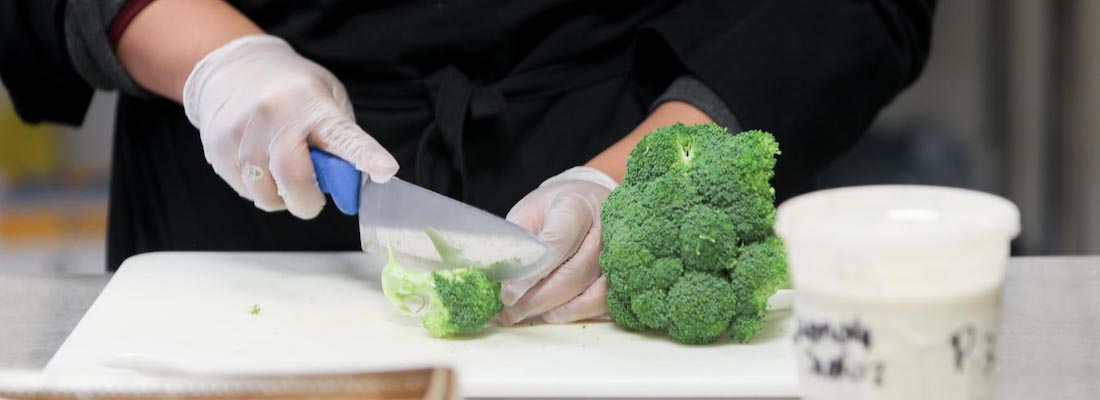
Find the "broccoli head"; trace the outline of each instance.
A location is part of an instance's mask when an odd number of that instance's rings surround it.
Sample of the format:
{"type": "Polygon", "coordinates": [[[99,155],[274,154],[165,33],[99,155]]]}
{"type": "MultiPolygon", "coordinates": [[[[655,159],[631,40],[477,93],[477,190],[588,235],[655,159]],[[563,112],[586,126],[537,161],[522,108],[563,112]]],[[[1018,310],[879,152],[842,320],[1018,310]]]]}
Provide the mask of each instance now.
{"type": "Polygon", "coordinates": [[[686,125],[678,124],[658,129],[644,137],[628,157],[625,181],[606,198],[601,211],[604,245],[599,261],[609,284],[607,302],[612,318],[626,330],[667,329],[672,338],[683,343],[709,343],[726,331],[738,341],[749,341],[762,325],[767,300],[786,280],[786,266],[782,243],[773,236],[774,192],[770,183],[780,148],[770,133],[750,130],[733,136],[715,124],[686,125]]]}
{"type": "Polygon", "coordinates": [[[399,310],[408,315],[422,316],[423,325],[433,337],[449,337],[476,331],[483,326],[503,308],[500,299],[500,283],[489,280],[483,272],[473,267],[459,268],[430,272],[413,272],[399,265],[390,249],[388,262],[384,267],[382,273],[382,284],[384,293],[399,310]]]}

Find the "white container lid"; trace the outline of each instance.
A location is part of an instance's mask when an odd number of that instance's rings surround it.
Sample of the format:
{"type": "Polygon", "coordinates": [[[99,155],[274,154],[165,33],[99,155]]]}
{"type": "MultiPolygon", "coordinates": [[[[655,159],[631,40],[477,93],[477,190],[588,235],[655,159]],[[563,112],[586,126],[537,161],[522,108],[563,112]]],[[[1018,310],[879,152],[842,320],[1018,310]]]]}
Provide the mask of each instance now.
{"type": "Polygon", "coordinates": [[[895,250],[914,249],[926,249],[964,243],[968,241],[993,239],[1010,240],[1020,232],[1019,212],[1016,206],[1004,198],[977,191],[946,187],[907,185],[881,185],[852,187],[818,191],[791,199],[779,207],[776,220],[776,230],[784,237],[809,239],[844,247],[888,247],[895,250]]]}
{"type": "Polygon", "coordinates": [[[1020,230],[1019,211],[1013,203],[1001,197],[971,190],[943,187],[906,185],[881,185],[822,190],[794,198],[780,205],[777,211],[776,232],[785,241],[791,266],[792,279],[796,288],[817,288],[830,291],[840,290],[871,295],[917,295],[934,290],[952,291],[999,283],[1003,278],[1003,269],[1010,241],[1020,230]]]}

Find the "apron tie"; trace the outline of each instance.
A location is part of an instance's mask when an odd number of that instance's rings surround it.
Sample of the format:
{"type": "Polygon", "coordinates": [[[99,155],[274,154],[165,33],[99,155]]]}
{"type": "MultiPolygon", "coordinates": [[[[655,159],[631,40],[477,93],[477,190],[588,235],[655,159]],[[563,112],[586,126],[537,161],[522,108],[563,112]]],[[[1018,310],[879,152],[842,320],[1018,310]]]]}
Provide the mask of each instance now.
{"type": "Polygon", "coordinates": [[[453,65],[443,67],[424,78],[393,82],[348,82],[346,86],[355,99],[355,106],[399,112],[427,107],[432,111],[433,118],[417,137],[414,172],[415,183],[438,193],[463,201],[468,201],[470,192],[468,170],[464,155],[465,124],[469,121],[491,118],[504,110],[510,102],[517,103],[556,96],[626,74],[630,71],[632,52],[598,54],[589,59],[576,59],[566,63],[545,65],[535,69],[522,68],[512,72],[491,84],[483,84],[475,81],[453,65]]]}
{"type": "Polygon", "coordinates": [[[460,195],[462,200],[468,198],[467,171],[464,158],[463,139],[467,118],[474,120],[491,117],[503,110],[508,105],[504,96],[495,86],[483,86],[473,81],[453,65],[448,65],[428,77],[425,81],[435,118],[421,134],[417,149],[416,178],[417,182],[438,192],[453,197],[460,195]]]}

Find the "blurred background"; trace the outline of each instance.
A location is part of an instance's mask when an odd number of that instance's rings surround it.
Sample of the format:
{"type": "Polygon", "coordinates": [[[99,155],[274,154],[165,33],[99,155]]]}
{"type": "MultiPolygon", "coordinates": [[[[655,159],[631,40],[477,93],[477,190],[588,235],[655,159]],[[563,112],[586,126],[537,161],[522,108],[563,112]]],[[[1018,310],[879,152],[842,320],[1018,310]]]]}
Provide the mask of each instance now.
{"type": "MultiPolygon", "coordinates": [[[[939,2],[932,53],[922,78],[882,113],[861,143],[822,174],[821,188],[875,183],[916,183],[966,187],[1003,195],[1014,201],[1022,210],[1023,232],[1013,245],[1014,255],[1100,254],[1100,159],[1089,156],[1100,153],[1100,23],[1100,0],[972,0],[939,2]]],[[[115,97],[110,93],[98,93],[82,127],[26,126],[16,117],[5,93],[0,101],[0,271],[100,273],[104,269],[107,191],[115,97]]]]}

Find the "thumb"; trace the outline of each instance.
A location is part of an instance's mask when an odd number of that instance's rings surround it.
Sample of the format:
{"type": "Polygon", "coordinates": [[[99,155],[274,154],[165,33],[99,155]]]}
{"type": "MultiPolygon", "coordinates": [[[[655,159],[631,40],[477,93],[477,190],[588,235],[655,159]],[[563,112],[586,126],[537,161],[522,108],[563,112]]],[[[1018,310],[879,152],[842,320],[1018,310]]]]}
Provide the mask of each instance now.
{"type": "Polygon", "coordinates": [[[543,211],[545,216],[536,233],[537,237],[558,253],[559,257],[557,261],[535,275],[524,279],[502,282],[501,301],[507,306],[513,305],[530,289],[576,253],[578,248],[592,226],[593,220],[590,201],[584,196],[570,191],[559,190],[548,199],[545,208],[537,211],[543,211]]]}
{"type": "Polygon", "coordinates": [[[311,103],[312,127],[308,143],[312,146],[328,152],[351,163],[359,170],[368,174],[373,182],[383,183],[392,178],[398,170],[399,166],[395,158],[376,140],[358,126],[345,107],[339,106],[330,98],[319,97],[311,103]]]}

